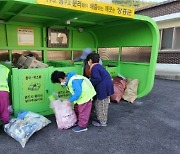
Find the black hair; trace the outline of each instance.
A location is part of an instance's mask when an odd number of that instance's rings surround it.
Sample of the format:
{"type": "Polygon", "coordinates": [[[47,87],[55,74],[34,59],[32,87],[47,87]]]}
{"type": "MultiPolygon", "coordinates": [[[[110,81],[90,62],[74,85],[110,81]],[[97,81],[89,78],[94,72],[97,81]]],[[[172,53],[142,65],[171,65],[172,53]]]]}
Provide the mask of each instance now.
{"type": "Polygon", "coordinates": [[[86,59],[86,61],[89,61],[91,58],[92,62],[93,63],[99,63],[99,61],[100,57],[98,53],[92,53],[88,54],[88,55],[86,59]]]}
{"type": "Polygon", "coordinates": [[[64,72],[58,71],[54,71],[51,75],[51,81],[54,83],[59,83],[59,81],[60,83],[59,78],[64,79],[66,75],[64,72]]]}

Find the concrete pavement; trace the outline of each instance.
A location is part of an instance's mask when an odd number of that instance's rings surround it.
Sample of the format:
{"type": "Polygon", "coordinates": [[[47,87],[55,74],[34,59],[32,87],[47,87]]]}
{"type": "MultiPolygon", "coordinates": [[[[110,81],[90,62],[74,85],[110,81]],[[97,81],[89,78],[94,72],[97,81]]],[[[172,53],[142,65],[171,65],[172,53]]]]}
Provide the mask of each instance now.
{"type": "Polygon", "coordinates": [[[140,99],[137,99],[133,105],[122,100],[119,104],[111,104],[109,110],[109,122],[107,127],[99,128],[95,127],[90,124],[88,132],[75,133],[71,130],[59,131],[56,125],[54,115],[48,117],[53,123],[33,135],[27,143],[24,149],[21,148],[20,144],[10,137],[1,129],[0,132],[0,154],[58,154],[56,153],[64,154],[179,154],[180,152],[180,94],[179,96],[180,88],[180,81],[160,80],[156,78],[154,87],[150,94],[140,99]]]}
{"type": "Polygon", "coordinates": [[[180,64],[157,64],[156,67],[156,77],[157,79],[161,79],[176,80],[180,80],[180,64]]]}

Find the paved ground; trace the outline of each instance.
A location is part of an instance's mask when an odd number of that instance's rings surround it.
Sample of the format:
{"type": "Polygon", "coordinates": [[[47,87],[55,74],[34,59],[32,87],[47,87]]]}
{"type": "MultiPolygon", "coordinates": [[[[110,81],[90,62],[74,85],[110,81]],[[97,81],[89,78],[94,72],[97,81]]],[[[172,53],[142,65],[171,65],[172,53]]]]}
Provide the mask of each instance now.
{"type": "Polygon", "coordinates": [[[75,133],[70,130],[62,131],[57,130],[55,120],[53,116],[48,116],[48,118],[52,120],[52,124],[43,129],[32,136],[26,145],[24,149],[22,149],[19,143],[4,133],[2,129],[0,129],[0,154],[46,154],[54,154],[58,153],[63,154],[132,154],[130,153],[137,154],[179,154],[180,152],[180,85],[180,81],[156,80],[155,85],[151,93],[147,96],[141,99],[136,100],[135,104],[130,104],[123,101],[119,104],[110,104],[109,121],[108,127],[102,128],[96,128],[90,124],[88,132],[75,133]]]}

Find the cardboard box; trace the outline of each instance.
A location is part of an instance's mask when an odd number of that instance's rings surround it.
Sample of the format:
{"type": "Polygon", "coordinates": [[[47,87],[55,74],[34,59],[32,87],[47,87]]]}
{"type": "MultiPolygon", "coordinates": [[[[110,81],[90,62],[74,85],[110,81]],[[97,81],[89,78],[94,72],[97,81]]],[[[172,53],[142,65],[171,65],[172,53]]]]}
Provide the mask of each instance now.
{"type": "Polygon", "coordinates": [[[18,60],[16,65],[17,65],[18,68],[23,68],[24,66],[24,64],[27,59],[27,57],[26,57],[22,55],[21,55],[18,60]]]}
{"type": "Polygon", "coordinates": [[[24,68],[44,68],[48,67],[48,65],[41,62],[37,60],[33,57],[27,57],[27,59],[24,63],[23,66],[24,64],[24,68]]]}

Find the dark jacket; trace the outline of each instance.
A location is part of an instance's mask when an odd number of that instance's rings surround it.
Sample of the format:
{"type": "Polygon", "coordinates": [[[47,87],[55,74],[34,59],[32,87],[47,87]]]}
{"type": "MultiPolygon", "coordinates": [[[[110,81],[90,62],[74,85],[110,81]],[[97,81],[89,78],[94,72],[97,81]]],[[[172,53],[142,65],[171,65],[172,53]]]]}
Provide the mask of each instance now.
{"type": "Polygon", "coordinates": [[[98,64],[97,64],[93,66],[91,70],[91,75],[90,80],[92,83],[95,89],[97,94],[97,98],[100,100],[106,99],[107,97],[112,95],[113,94],[114,94],[113,82],[112,81],[110,75],[105,69],[102,65],[98,64]]]}

